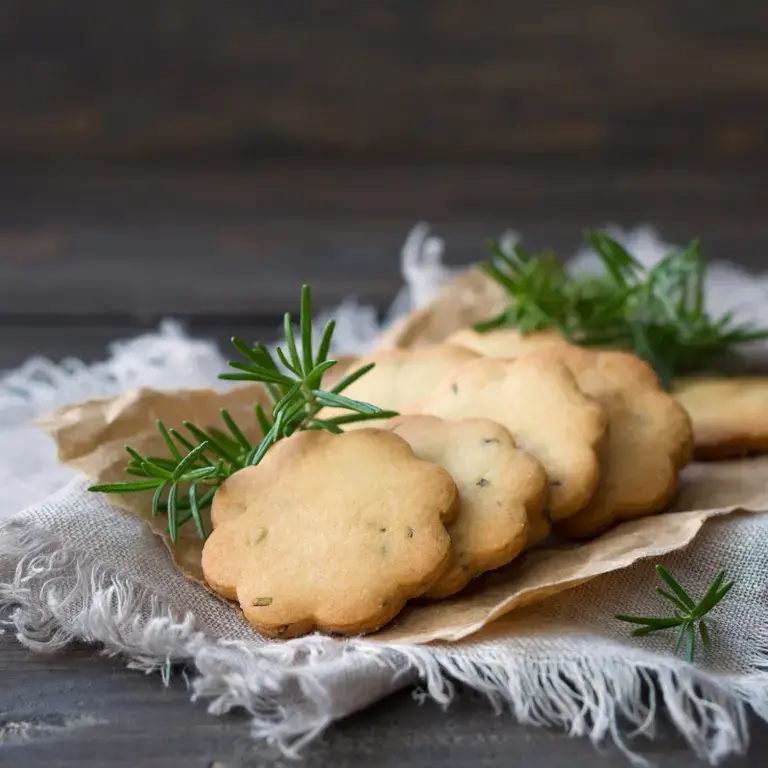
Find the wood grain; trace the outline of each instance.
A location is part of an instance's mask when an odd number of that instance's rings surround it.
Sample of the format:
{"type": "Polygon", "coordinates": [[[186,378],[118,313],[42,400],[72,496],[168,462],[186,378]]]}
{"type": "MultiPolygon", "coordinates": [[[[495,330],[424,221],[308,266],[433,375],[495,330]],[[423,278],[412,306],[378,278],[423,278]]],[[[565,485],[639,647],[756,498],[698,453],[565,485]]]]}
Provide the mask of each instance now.
{"type": "Polygon", "coordinates": [[[0,175],[0,316],[7,324],[45,317],[53,325],[91,318],[91,322],[153,324],[166,315],[226,323],[272,322],[282,311],[296,309],[300,282],[311,282],[317,308],[330,306],[351,295],[384,310],[403,283],[399,271],[400,247],[413,224],[425,218],[448,243],[447,261],[463,265],[484,256],[484,240],[511,227],[521,232],[529,246],[551,246],[569,254],[580,244],[582,228],[615,222],[627,228],[652,222],[668,240],[682,242],[698,235],[709,259],[728,259],[757,268],[766,264],[768,186],[760,169],[714,172],[597,166],[589,170],[463,167],[269,170],[246,173],[207,172],[94,175],[0,175]]]}
{"type": "MultiPolygon", "coordinates": [[[[122,668],[119,661],[100,658],[83,645],[54,657],[31,655],[10,636],[0,636],[0,667],[3,671],[3,684],[0,688],[0,766],[35,768],[93,768],[106,765],[122,768],[247,768],[291,765],[290,761],[280,760],[276,749],[249,739],[246,715],[235,713],[218,719],[206,713],[204,703],[192,704],[178,674],[166,689],[157,676],[147,676],[122,668]]],[[[518,726],[507,712],[497,716],[482,696],[463,689],[446,711],[432,702],[419,706],[406,690],[330,728],[321,739],[304,752],[304,768],[367,766],[374,768],[460,768],[471,766],[502,768],[512,764],[548,768],[585,768],[599,764],[628,767],[628,761],[612,746],[599,756],[589,741],[571,738],[556,730],[518,726]]],[[[659,768],[695,768],[702,764],[663,721],[657,741],[638,739],[631,743],[659,768]]],[[[762,765],[768,744],[768,729],[753,722],[754,735],[749,758],[736,758],[723,764],[729,768],[755,768],[762,765]]]]}
{"type": "Polygon", "coordinates": [[[358,163],[362,161],[493,161],[566,156],[605,161],[643,160],[750,163],[768,158],[768,114],[764,108],[768,79],[768,6],[759,0],[744,0],[727,8],[715,0],[584,0],[576,4],[565,0],[492,0],[470,4],[457,0],[368,4],[344,0],[295,0],[291,4],[203,0],[139,0],[120,4],[81,0],[28,0],[0,5],[0,93],[0,164],[224,163],[257,166],[283,159],[358,163]]]}

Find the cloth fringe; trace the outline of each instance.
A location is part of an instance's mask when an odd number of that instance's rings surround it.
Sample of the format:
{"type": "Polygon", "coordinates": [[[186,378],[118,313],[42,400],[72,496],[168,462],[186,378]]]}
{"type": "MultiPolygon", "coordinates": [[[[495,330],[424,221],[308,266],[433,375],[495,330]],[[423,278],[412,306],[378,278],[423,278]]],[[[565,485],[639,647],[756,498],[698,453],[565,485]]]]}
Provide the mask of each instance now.
{"type": "MultiPolygon", "coordinates": [[[[176,612],[147,589],[115,574],[110,568],[93,562],[87,554],[69,549],[45,531],[13,521],[0,528],[0,614],[22,644],[35,652],[54,653],[75,640],[98,645],[104,655],[123,657],[130,668],[160,675],[167,684],[173,668],[182,663],[195,669],[189,683],[192,698],[207,700],[210,713],[220,715],[240,707],[250,713],[252,735],[275,745],[288,757],[298,757],[304,747],[344,713],[334,711],[331,670],[338,672],[339,663],[376,667],[396,682],[391,691],[418,680],[422,686],[413,693],[417,700],[431,699],[447,708],[461,683],[485,695],[497,714],[507,710],[521,724],[559,727],[572,736],[588,737],[595,745],[614,743],[636,766],[646,763],[628,744],[638,736],[652,737],[662,711],[699,757],[715,764],[734,754],[744,754],[748,744],[747,712],[750,707],[760,718],[768,719],[768,685],[712,675],[674,659],[620,648],[597,659],[580,654],[541,656],[500,648],[382,645],[362,640],[340,641],[317,635],[284,643],[260,644],[211,638],[197,628],[193,616],[176,612]]],[[[762,666],[768,669],[768,652],[762,666]]]]}

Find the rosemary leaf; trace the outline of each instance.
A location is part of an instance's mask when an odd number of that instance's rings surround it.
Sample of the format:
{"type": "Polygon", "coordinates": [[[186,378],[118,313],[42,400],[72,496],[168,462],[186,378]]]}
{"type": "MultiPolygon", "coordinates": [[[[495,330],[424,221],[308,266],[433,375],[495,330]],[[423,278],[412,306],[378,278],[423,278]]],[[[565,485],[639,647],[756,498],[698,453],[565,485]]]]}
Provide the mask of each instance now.
{"type": "MultiPolygon", "coordinates": [[[[170,433],[181,445],[189,451],[193,450],[195,446],[181,434],[175,429],[171,428],[170,433]]],[[[211,462],[207,460],[204,456],[200,456],[200,460],[210,464],[211,462]]]]}
{"type": "Polygon", "coordinates": [[[705,621],[701,620],[699,623],[699,629],[703,646],[704,646],[705,650],[710,650],[711,645],[711,641],[708,629],[705,621]]]}
{"type": "Polygon", "coordinates": [[[375,406],[340,395],[319,390],[312,390],[312,394],[316,397],[317,401],[326,406],[346,408],[364,414],[374,415],[380,412],[380,409],[375,406]]]}
{"type": "Polygon", "coordinates": [[[706,614],[719,601],[718,594],[723,581],[725,577],[725,570],[720,570],[716,575],[699,604],[695,608],[694,613],[698,616],[706,614]]]}
{"type": "Polygon", "coordinates": [[[153,478],[145,481],[138,481],[134,482],[128,481],[93,485],[89,487],[88,491],[103,493],[129,493],[155,489],[158,486],[163,484],[162,479],[153,478]]]}
{"type": "Polygon", "coordinates": [[[234,421],[228,411],[222,408],[220,414],[222,419],[234,438],[246,451],[251,449],[251,445],[249,441],[234,421]]]}
{"type": "Polygon", "coordinates": [[[195,525],[198,534],[201,539],[205,539],[206,535],[203,523],[200,514],[200,510],[198,505],[197,492],[197,486],[193,483],[189,489],[189,501],[190,513],[195,525]]]}
{"type": "Polygon", "coordinates": [[[290,361],[281,348],[278,347],[276,350],[277,355],[281,363],[292,373],[297,376],[301,376],[302,372],[297,368],[294,362],[290,361]]]}
{"type": "Polygon", "coordinates": [[[618,614],[615,619],[641,626],[632,632],[632,636],[644,636],[654,632],[679,627],[674,653],[678,654],[685,639],[685,657],[690,663],[694,660],[696,645],[696,630],[698,629],[705,651],[711,648],[711,640],[708,628],[704,618],[733,587],[733,580],[722,586],[726,573],[722,570],[717,573],[700,601],[696,603],[671,574],[661,566],[657,565],[656,569],[659,576],[672,591],[668,592],[662,588],[657,588],[657,592],[675,606],[675,616],[670,618],[638,617],[618,614]]]}
{"type": "Polygon", "coordinates": [[[218,377],[222,379],[243,380],[261,382],[268,382],[278,384],[288,384],[292,383],[291,379],[285,375],[267,368],[250,364],[234,361],[229,363],[229,366],[236,370],[243,371],[239,374],[223,374],[218,377]]]}
{"type": "Polygon", "coordinates": [[[665,619],[663,618],[651,618],[635,617],[624,615],[617,615],[615,618],[621,621],[631,623],[644,625],[656,629],[665,629],[677,626],[682,623],[682,619],[676,618],[665,619]]]}
{"type": "Polygon", "coordinates": [[[296,340],[290,314],[284,316],[285,353],[279,346],[275,353],[287,372],[282,371],[274,357],[262,343],[250,346],[240,338],[232,338],[232,344],[246,361],[231,361],[228,366],[236,372],[223,373],[220,379],[257,382],[265,388],[272,404],[268,413],[259,402],[254,405],[254,416],[262,438],[253,446],[227,409],[221,409],[221,418],[226,431],[214,426],[201,427],[187,420],[182,423],[190,437],[157,421],[157,430],[170,456],[166,457],[143,456],[131,447],[125,447],[130,459],[125,471],[142,479],[91,486],[91,491],[106,493],[124,493],[153,491],[152,514],[157,517],[163,511],[167,516],[167,530],[172,541],[177,542],[179,527],[189,521],[193,522],[199,537],[204,540],[206,533],[201,512],[211,503],[217,488],[233,473],[244,467],[257,465],[276,442],[304,429],[323,429],[335,434],[342,433],[342,425],[369,419],[390,417],[396,414],[344,396],[338,393],[369,371],[373,365],[366,366],[346,377],[329,392],[321,388],[322,375],[338,363],[327,359],[335,326],[332,320],[325,327],[317,351],[317,358],[313,359],[310,291],[308,286],[302,286],[299,329],[300,346],[296,340]],[[318,418],[318,412],[328,405],[351,412],[326,420],[318,418]],[[200,486],[207,486],[207,490],[200,495],[200,486]]]}
{"type": "Polygon", "coordinates": [[[675,648],[675,654],[677,655],[679,652],[686,634],[687,624],[681,623],[679,631],[677,637],[675,648]]]}
{"type": "Polygon", "coordinates": [[[375,365],[375,363],[370,363],[356,370],[352,373],[346,376],[333,387],[330,391],[333,394],[339,394],[349,387],[353,383],[370,371],[375,365]]]}
{"type": "Polygon", "coordinates": [[[254,406],[255,415],[260,429],[262,433],[262,437],[266,435],[269,430],[271,425],[265,414],[263,408],[259,403],[254,406]]]}
{"type": "Polygon", "coordinates": [[[175,543],[177,540],[178,523],[177,516],[177,509],[176,502],[178,486],[176,483],[170,485],[167,502],[168,531],[171,541],[175,543]]]}
{"type": "Polygon", "coordinates": [[[309,286],[302,286],[301,296],[300,317],[300,333],[302,348],[303,373],[308,379],[313,366],[312,334],[311,319],[311,312],[310,295],[309,286]]]}
{"type": "Polygon", "coordinates": [[[152,503],[152,513],[153,517],[157,517],[159,513],[160,507],[161,497],[167,486],[167,483],[162,483],[164,484],[158,486],[153,496],[152,503]]]}
{"type": "Polygon", "coordinates": [[[674,578],[669,572],[660,565],[656,565],[656,570],[661,579],[665,582],[685,606],[689,610],[695,608],[695,603],[679,583],[674,578]]]}
{"type": "Polygon", "coordinates": [[[307,373],[306,378],[307,383],[310,388],[315,388],[319,387],[324,373],[337,364],[337,360],[327,360],[317,364],[307,373]]]}
{"type": "Polygon", "coordinates": [[[227,461],[233,462],[237,462],[237,454],[222,443],[218,441],[211,435],[191,422],[184,421],[183,425],[190,433],[194,437],[200,441],[198,446],[204,443],[218,456],[227,461]]]}
{"type": "Polygon", "coordinates": [[[359,413],[353,413],[345,415],[335,416],[330,419],[320,420],[316,419],[315,422],[320,422],[323,424],[331,424],[335,426],[340,426],[364,421],[375,420],[383,420],[395,417],[399,414],[394,411],[381,411],[375,414],[359,413]]]}
{"type": "Polygon", "coordinates": [[[246,358],[259,367],[263,367],[264,360],[260,350],[255,348],[253,349],[243,340],[236,337],[232,337],[231,342],[234,347],[246,358]]]}
{"type": "Polygon", "coordinates": [[[322,334],[315,363],[318,364],[325,362],[328,356],[333,333],[335,329],[336,324],[334,320],[330,320],[326,325],[322,334]]]}
{"type": "Polygon", "coordinates": [[[689,606],[682,602],[678,597],[664,589],[660,587],[656,587],[656,592],[660,595],[664,597],[668,600],[677,608],[684,613],[685,613],[689,610],[689,606]]]}
{"type": "Polygon", "coordinates": [[[177,461],[181,461],[181,455],[174,441],[162,421],[159,419],[155,422],[163,440],[172,456],[177,461]]]}
{"type": "Polygon", "coordinates": [[[667,389],[676,377],[709,368],[743,344],[768,338],[768,330],[734,323],[732,314],[714,318],[707,313],[704,292],[706,265],[695,239],[684,248],[672,248],[652,268],[646,268],[619,243],[604,232],[588,229],[583,235],[598,257],[601,268],[600,273],[569,277],[551,251],[529,254],[518,247],[512,255],[504,253],[496,242],[488,245],[490,258],[477,266],[508,293],[510,304],[507,309],[475,324],[475,331],[482,332],[505,326],[515,327],[523,334],[547,328],[555,329],[575,344],[632,350],[655,369],[667,389]]]}
{"type": "Polygon", "coordinates": [[[172,476],[174,480],[179,480],[184,474],[187,469],[192,466],[199,456],[205,451],[208,446],[208,441],[205,441],[188,453],[178,465],[172,476]]]}
{"type": "Polygon", "coordinates": [[[294,370],[299,376],[302,369],[302,362],[297,350],[292,323],[292,319],[290,313],[285,313],[284,318],[284,331],[285,341],[290,357],[291,362],[294,370]]]}

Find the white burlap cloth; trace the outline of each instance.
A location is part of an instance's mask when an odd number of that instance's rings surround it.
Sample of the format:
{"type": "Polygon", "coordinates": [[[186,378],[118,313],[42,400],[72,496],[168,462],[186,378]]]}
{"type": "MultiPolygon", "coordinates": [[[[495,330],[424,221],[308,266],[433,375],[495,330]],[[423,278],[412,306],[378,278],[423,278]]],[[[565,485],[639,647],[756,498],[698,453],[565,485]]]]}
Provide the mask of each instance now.
{"type": "MultiPolygon", "coordinates": [[[[164,388],[211,386],[225,363],[213,345],[190,340],[174,325],[165,324],[158,333],[115,345],[107,362],[89,366],[73,360],[57,365],[37,359],[0,379],[0,478],[4,491],[0,540],[0,609],[13,606],[8,628],[32,651],[53,652],[75,639],[97,644],[105,653],[122,655],[132,667],[172,674],[177,661],[188,664],[192,695],[208,700],[215,715],[240,706],[250,711],[254,736],[267,738],[294,753],[330,723],[406,685],[418,683],[417,693],[449,704],[455,680],[484,692],[499,709],[506,708],[522,723],[556,726],[595,741],[614,740],[637,762],[643,746],[635,737],[652,735],[662,710],[698,754],[712,762],[747,749],[747,709],[768,721],[768,515],[734,515],[710,521],[688,548],[660,560],[695,594],[701,594],[716,571],[725,566],[737,585],[712,615],[713,650],[691,666],[670,653],[672,638],[663,634],[635,640],[613,614],[659,615],[665,608],[655,589],[654,561],[639,564],[510,615],[469,640],[454,645],[385,646],[364,640],[340,641],[316,636],[283,643],[265,643],[233,612],[175,571],[162,545],[143,525],[110,507],[102,497],[87,493],[84,480],[57,464],[52,443],[27,423],[58,404],[115,394],[139,385],[164,388]]],[[[408,286],[392,308],[395,314],[427,299],[448,274],[441,262],[441,243],[417,227],[404,248],[403,269],[408,286]]],[[[732,307],[768,324],[768,280],[747,279],[729,266],[712,270],[711,297],[717,312],[732,307]]],[[[338,344],[344,352],[364,350],[378,331],[373,312],[348,301],[339,312],[338,344]]],[[[657,259],[662,246],[651,232],[623,236],[646,261],[657,259]]]]}

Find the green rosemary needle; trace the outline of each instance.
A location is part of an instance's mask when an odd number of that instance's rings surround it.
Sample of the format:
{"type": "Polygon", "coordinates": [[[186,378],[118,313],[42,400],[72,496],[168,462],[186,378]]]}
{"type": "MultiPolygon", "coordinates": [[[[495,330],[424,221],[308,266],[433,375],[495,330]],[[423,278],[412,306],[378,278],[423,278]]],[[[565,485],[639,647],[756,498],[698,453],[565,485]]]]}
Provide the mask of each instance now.
{"type": "Polygon", "coordinates": [[[694,601],[687,592],[672,575],[658,564],[656,570],[659,576],[669,589],[658,587],[657,592],[674,606],[674,617],[656,618],[616,615],[616,619],[641,626],[632,632],[632,636],[643,636],[659,631],[676,628],[678,632],[675,653],[679,651],[685,641],[685,658],[692,663],[695,655],[697,628],[705,651],[710,649],[711,641],[708,628],[704,618],[727,594],[734,585],[734,580],[723,584],[725,573],[724,569],[718,572],[700,601],[694,601]]]}
{"type": "Polygon", "coordinates": [[[254,406],[254,415],[259,439],[252,442],[226,409],[220,411],[223,428],[213,427],[202,428],[188,421],[183,422],[183,432],[166,426],[158,419],[157,428],[169,455],[163,457],[142,455],[130,447],[126,447],[130,460],[124,471],[136,479],[91,486],[90,491],[110,494],[154,491],[151,505],[153,517],[163,512],[167,515],[169,536],[175,543],[180,525],[192,521],[199,537],[205,539],[207,534],[200,511],[210,504],[218,486],[232,474],[240,469],[258,464],[273,444],[299,430],[320,429],[340,434],[344,425],[364,420],[389,418],[398,414],[344,396],[341,392],[373,368],[370,364],[350,373],[329,390],[322,388],[322,377],[337,361],[328,358],[335,322],[331,321],[325,326],[317,350],[313,351],[310,288],[306,284],[302,287],[298,345],[290,313],[284,314],[284,348],[276,347],[275,356],[262,344],[249,345],[241,339],[233,338],[232,344],[245,360],[228,363],[235,372],[219,375],[221,379],[259,382],[266,388],[272,405],[268,414],[259,403],[254,406]],[[343,409],[347,413],[321,419],[318,414],[326,406],[343,409]]]}
{"type": "Polygon", "coordinates": [[[506,254],[495,241],[489,244],[490,258],[477,266],[503,287],[510,296],[510,305],[497,315],[476,324],[475,329],[480,332],[506,326],[516,327],[523,333],[544,329],[556,329],[575,344],[632,350],[654,367],[665,387],[669,388],[674,377],[702,370],[719,360],[740,344],[768,338],[768,330],[735,323],[731,314],[714,319],[704,309],[705,264],[695,239],[685,248],[673,248],[651,268],[645,268],[618,242],[602,231],[586,230],[585,238],[600,259],[602,273],[570,277],[552,251],[532,254],[518,246],[506,254]]]}

